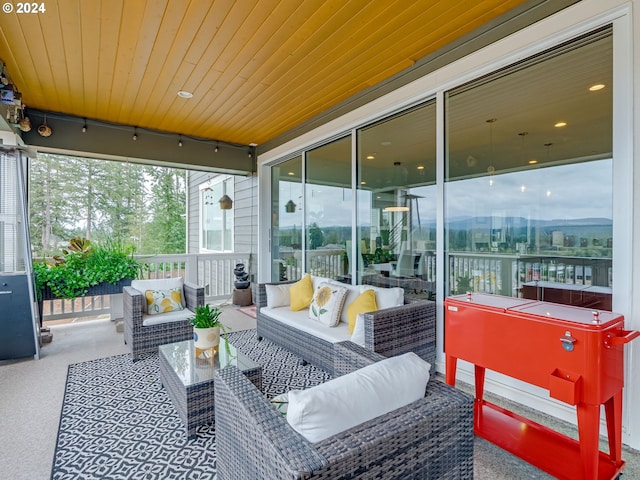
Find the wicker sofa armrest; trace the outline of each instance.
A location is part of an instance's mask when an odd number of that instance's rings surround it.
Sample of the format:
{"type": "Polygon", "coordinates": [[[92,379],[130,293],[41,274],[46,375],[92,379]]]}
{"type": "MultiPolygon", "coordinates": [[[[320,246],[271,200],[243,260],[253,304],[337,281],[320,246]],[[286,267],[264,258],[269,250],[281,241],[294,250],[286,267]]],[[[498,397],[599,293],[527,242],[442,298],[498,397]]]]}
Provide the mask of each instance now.
{"type": "Polygon", "coordinates": [[[256,288],[254,301],[254,305],[259,309],[267,306],[266,285],[280,285],[293,284],[298,280],[292,280],[290,281],[272,282],[258,283],[256,288]]]}
{"type": "Polygon", "coordinates": [[[328,466],[324,471],[314,473],[320,478],[373,478],[396,479],[416,478],[473,479],[473,397],[438,380],[429,382],[424,398],[314,444],[318,451],[327,458],[328,466]]]}
{"type": "Polygon", "coordinates": [[[123,321],[131,326],[141,327],[142,325],[144,308],[146,301],[143,293],[136,289],[130,286],[125,286],[123,289],[123,321]]]}
{"type": "Polygon", "coordinates": [[[217,475],[220,480],[234,480],[240,478],[271,478],[286,479],[307,478],[310,472],[323,468],[326,464],[325,459],[317,453],[316,448],[290,427],[285,417],[275,410],[266,397],[235,367],[227,367],[216,372],[214,383],[216,410],[217,475]]]}
{"type": "Polygon", "coordinates": [[[412,301],[403,305],[364,314],[365,346],[370,349],[387,357],[395,356],[412,351],[431,364],[433,373],[435,367],[436,353],[435,302],[426,300],[412,301]]]}
{"type": "Polygon", "coordinates": [[[191,283],[185,282],[183,286],[185,297],[186,307],[190,310],[195,311],[195,307],[204,305],[204,287],[191,283]]]}
{"type": "Polygon", "coordinates": [[[384,356],[350,341],[336,342],[333,349],[334,355],[333,361],[334,363],[334,377],[341,376],[384,359],[384,356]]]}

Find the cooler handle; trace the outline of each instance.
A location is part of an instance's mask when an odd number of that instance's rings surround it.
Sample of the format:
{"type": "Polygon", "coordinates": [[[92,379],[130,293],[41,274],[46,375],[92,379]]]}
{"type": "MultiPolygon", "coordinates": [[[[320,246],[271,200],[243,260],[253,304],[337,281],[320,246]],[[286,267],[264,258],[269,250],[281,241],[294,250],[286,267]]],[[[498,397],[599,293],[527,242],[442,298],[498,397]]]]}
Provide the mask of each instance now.
{"type": "Polygon", "coordinates": [[[623,345],[640,336],[640,331],[628,330],[622,330],[620,335],[607,334],[604,341],[605,348],[611,348],[612,346],[623,345]]]}

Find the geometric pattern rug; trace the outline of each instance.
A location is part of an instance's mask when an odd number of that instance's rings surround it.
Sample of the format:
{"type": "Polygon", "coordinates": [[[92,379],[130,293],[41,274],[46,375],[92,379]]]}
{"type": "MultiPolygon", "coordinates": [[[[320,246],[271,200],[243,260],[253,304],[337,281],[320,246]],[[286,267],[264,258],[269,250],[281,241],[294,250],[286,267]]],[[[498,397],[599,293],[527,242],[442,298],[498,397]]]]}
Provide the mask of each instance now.
{"type": "MultiPolygon", "coordinates": [[[[51,476],[51,480],[121,480],[141,479],[148,480],[182,479],[197,480],[216,479],[216,459],[215,428],[213,424],[200,426],[194,439],[187,439],[184,427],[159,379],[158,353],[146,354],[134,364],[129,353],[71,365],[69,367],[51,476]]],[[[331,377],[325,372],[311,365],[301,366],[298,357],[268,341],[257,342],[255,329],[229,333],[230,340],[234,346],[262,366],[263,393],[269,398],[292,389],[304,389],[326,381],[331,377]]]]}

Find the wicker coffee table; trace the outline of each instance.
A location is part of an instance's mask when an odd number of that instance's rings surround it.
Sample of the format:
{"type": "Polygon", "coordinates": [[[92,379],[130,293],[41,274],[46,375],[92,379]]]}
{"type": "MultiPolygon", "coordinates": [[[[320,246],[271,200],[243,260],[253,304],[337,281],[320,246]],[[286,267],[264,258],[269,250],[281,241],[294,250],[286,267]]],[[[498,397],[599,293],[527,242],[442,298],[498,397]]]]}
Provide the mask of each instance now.
{"type": "Polygon", "coordinates": [[[195,437],[197,426],[214,422],[214,374],[217,369],[232,365],[236,367],[242,372],[261,390],[262,386],[262,367],[237,350],[233,345],[229,344],[230,357],[225,346],[225,339],[220,339],[219,353],[212,358],[197,357],[193,339],[159,346],[160,379],[186,428],[186,435],[190,438],[195,437]]]}

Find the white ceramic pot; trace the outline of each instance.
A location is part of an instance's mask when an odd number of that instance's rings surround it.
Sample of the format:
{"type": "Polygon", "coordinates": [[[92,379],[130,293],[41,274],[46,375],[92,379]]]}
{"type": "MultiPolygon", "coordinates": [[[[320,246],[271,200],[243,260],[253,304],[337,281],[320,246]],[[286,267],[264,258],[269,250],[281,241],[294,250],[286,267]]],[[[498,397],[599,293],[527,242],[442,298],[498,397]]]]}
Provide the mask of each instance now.
{"type": "Polygon", "coordinates": [[[220,327],[213,327],[209,328],[194,328],[194,344],[197,349],[203,350],[218,346],[220,337],[220,327]]]}

